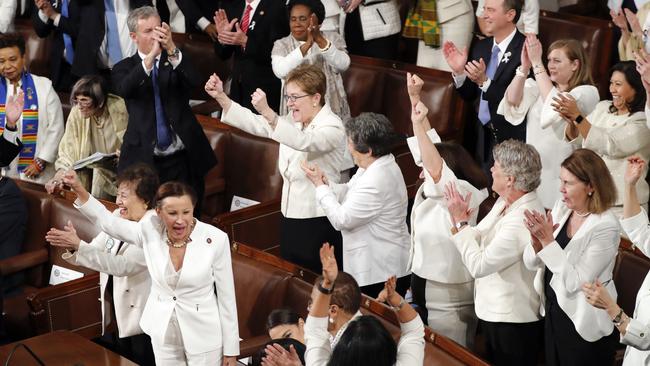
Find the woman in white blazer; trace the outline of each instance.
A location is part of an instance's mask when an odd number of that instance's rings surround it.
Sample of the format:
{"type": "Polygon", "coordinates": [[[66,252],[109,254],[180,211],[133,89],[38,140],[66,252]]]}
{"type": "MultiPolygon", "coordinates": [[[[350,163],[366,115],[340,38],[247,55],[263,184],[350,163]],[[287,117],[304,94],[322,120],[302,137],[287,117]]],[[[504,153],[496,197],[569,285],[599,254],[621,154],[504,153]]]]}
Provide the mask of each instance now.
{"type": "Polygon", "coordinates": [[[385,116],[375,113],[362,113],[357,117],[347,120],[345,126],[349,148],[358,170],[348,183],[336,184],[325,170],[321,170],[317,163],[303,162],[303,169],[306,175],[316,187],[315,200],[324,212],[334,228],[341,231],[343,238],[343,269],[356,279],[363,293],[375,298],[382,289],[385,279],[393,275],[398,276],[398,292],[404,295],[409,285],[409,281],[407,265],[409,252],[409,236],[406,223],[407,205],[407,191],[401,171],[395,160],[394,156],[390,153],[395,136],[391,122],[385,116]]]}
{"type": "MultiPolygon", "coordinates": [[[[627,345],[623,362],[623,366],[650,365],[650,274],[648,273],[638,292],[633,317],[629,317],[617,304],[615,298],[611,296],[604,285],[600,281],[584,284],[582,288],[588,303],[603,310],[620,332],[620,342],[627,345]]],[[[646,256],[650,256],[650,227],[647,214],[640,206],[636,191],[636,183],[644,175],[646,163],[638,157],[631,157],[628,161],[625,177],[624,217],[620,224],[630,239],[646,256]]]]}
{"type": "MultiPolygon", "coordinates": [[[[59,98],[48,78],[34,75],[26,71],[25,62],[25,42],[21,34],[14,33],[0,34],[0,105],[4,105],[7,98],[20,93],[24,99],[23,112],[18,122],[18,136],[26,147],[8,166],[2,168],[2,174],[11,177],[41,183],[45,183],[55,175],[54,164],[57,157],[58,147],[64,132],[63,112],[59,98]],[[30,131],[36,132],[36,136],[29,136],[30,131]]],[[[4,112],[0,112],[0,130],[4,129],[4,112]]]]}
{"type": "Polygon", "coordinates": [[[283,179],[281,206],[282,215],[280,244],[281,256],[285,259],[320,274],[319,249],[323,242],[328,242],[336,247],[340,257],[341,236],[329,223],[324,212],[313,199],[314,187],[305,176],[300,167],[302,160],[318,163],[334,184],[339,182],[345,155],[345,133],[341,119],[333,112],[325,101],[326,87],[326,77],[321,69],[313,65],[301,65],[288,74],[285,81],[285,99],[290,112],[285,116],[279,116],[267,105],[265,93],[259,89],[252,95],[252,104],[261,115],[258,115],[234,102],[224,93],[222,81],[214,74],[206,83],[204,90],[222,106],[223,112],[221,118],[223,122],[255,135],[272,139],[280,143],[278,166],[283,179]]]}
{"type": "Polygon", "coordinates": [[[558,189],[560,165],[562,161],[568,157],[575,148],[564,140],[565,119],[554,108],[554,96],[566,93],[575,99],[581,110],[588,114],[592,112],[600,99],[598,91],[593,82],[586,52],[581,43],[573,39],[557,40],[548,47],[548,74],[542,60],[542,45],[536,37],[529,35],[521,56],[521,65],[518,69],[498,107],[497,113],[502,114],[509,123],[516,125],[526,122],[526,142],[534,146],[539,153],[542,160],[541,185],[536,191],[545,208],[551,208],[560,197],[558,189]],[[534,78],[528,78],[532,68],[534,78]]]}
{"type": "MultiPolygon", "coordinates": [[[[62,258],[73,264],[86,267],[100,272],[100,299],[102,315],[102,335],[110,322],[116,321],[119,338],[116,342],[118,352],[143,365],[153,364],[154,360],[150,337],[144,334],[139,324],[151,286],[151,281],[146,265],[143,249],[138,246],[118,240],[103,231],[90,242],[86,243],[77,236],[73,225],[69,222],[62,231],[53,227],[46,235],[46,240],[52,245],[65,248],[62,258]]],[[[137,222],[143,217],[148,210],[154,207],[155,196],[158,185],[158,174],[148,165],[136,164],[124,170],[117,176],[118,193],[116,199],[117,209],[113,212],[114,216],[137,222]]]]}
{"type": "Polygon", "coordinates": [[[598,279],[612,296],[616,298],[616,289],[611,279],[620,238],[618,220],[609,209],[616,200],[616,187],[605,163],[595,152],[585,149],[577,149],[563,162],[560,174],[562,199],[556,203],[551,213],[545,214],[543,210],[526,211],[526,225],[531,234],[532,242],[527,246],[523,257],[527,268],[536,271],[536,289],[544,293],[543,302],[540,310],[545,316],[545,344],[546,364],[551,365],[611,365],[614,360],[616,341],[613,325],[606,313],[588,305],[582,292],[582,285],[598,279]]]}
{"type": "Polygon", "coordinates": [[[474,164],[470,155],[459,145],[441,142],[435,130],[431,129],[427,117],[427,108],[420,102],[419,93],[424,82],[416,75],[407,74],[407,86],[413,107],[412,118],[414,136],[406,139],[416,164],[423,168],[424,181],[417,191],[411,213],[411,243],[409,267],[412,272],[411,287],[413,300],[426,314],[427,323],[433,330],[450,338],[465,347],[472,348],[478,320],[474,311],[474,280],[462,261],[460,254],[453,243],[451,230],[454,226],[443,196],[445,186],[452,181],[463,196],[472,192],[470,206],[473,211],[469,223],[476,226],[479,205],[487,196],[487,190],[478,190],[487,186],[487,178],[478,164],[474,164]]]}
{"type": "Polygon", "coordinates": [[[160,186],[156,195],[156,209],[148,211],[139,222],[133,222],[114,216],[97,200],[86,191],[77,179],[74,171],[67,171],[63,179],[78,195],[77,208],[111,237],[142,247],[152,285],[140,322],[141,329],[151,337],[156,365],[214,365],[235,366],[239,348],[237,312],[229,242],[226,234],[212,226],[201,222],[192,217],[196,196],[190,187],[182,183],[168,182],[160,186]]]}
{"type": "Polygon", "coordinates": [[[530,235],[523,222],[525,210],[543,211],[543,207],[535,192],[540,182],[541,161],[538,153],[532,146],[516,140],[506,140],[493,149],[494,165],[491,169],[493,181],[492,190],[500,196],[490,212],[474,227],[468,225],[472,212],[470,205],[471,195],[461,196],[453,184],[447,186],[445,197],[457,233],[451,237],[468,271],[475,279],[475,311],[485,335],[488,361],[498,365],[534,365],[537,361],[538,348],[541,342],[540,297],[533,284],[535,274],[524,266],[522,255],[526,246],[530,244],[530,235]]]}

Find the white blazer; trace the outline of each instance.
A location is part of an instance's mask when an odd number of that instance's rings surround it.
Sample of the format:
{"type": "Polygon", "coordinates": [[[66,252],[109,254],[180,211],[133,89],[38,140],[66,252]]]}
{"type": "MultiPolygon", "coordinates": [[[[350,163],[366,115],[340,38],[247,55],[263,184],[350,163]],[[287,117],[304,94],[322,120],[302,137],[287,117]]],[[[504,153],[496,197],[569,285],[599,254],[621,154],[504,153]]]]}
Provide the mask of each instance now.
{"type": "MultiPolygon", "coordinates": [[[[18,156],[13,160],[9,167],[2,169],[3,175],[24,180],[40,183],[44,183],[50,180],[55,174],[54,163],[57,157],[59,145],[65,129],[64,124],[62,108],[60,100],[52,85],[50,79],[32,74],[38,100],[38,126],[36,148],[36,157],[48,162],[46,169],[35,179],[28,178],[22,174],[17,173],[18,156]]],[[[22,139],[22,114],[18,122],[18,128],[19,138],[22,139]]],[[[7,92],[7,96],[13,95],[13,88],[8,88],[7,92]]],[[[23,109],[29,109],[30,105],[25,105],[23,109]]]]}
{"type": "Polygon", "coordinates": [[[222,349],[225,356],[235,356],[239,354],[239,341],[236,303],[229,242],[225,233],[210,225],[198,221],[190,237],[191,241],[187,246],[179,280],[175,290],[170,288],[165,278],[165,269],[170,259],[168,247],[163,236],[163,224],[154,211],[150,211],[138,222],[129,221],[114,216],[98,201],[92,197],[83,205],[77,207],[81,212],[108,234],[116,238],[142,247],[152,283],[151,291],[145,306],[140,323],[142,330],[151,337],[154,343],[163,344],[172,314],[176,314],[186,352],[193,354],[203,353],[222,349]]]}
{"type": "Polygon", "coordinates": [[[294,122],[290,114],[278,118],[276,128],[272,129],[264,117],[258,115],[232,101],[231,107],[222,115],[222,122],[258,136],[272,139],[280,143],[278,167],[283,179],[281,211],[286,218],[312,218],[326,215],[312,198],[315,189],[312,183],[307,178],[299,163],[304,160],[318,165],[332,183],[339,183],[346,150],[346,140],[344,128],[340,118],[332,112],[328,104],[324,105],[308,126],[303,129],[301,123],[294,122]]]}
{"type": "Polygon", "coordinates": [[[382,282],[392,275],[403,277],[409,273],[407,267],[409,255],[410,239],[406,223],[407,205],[407,192],[402,174],[391,153],[379,158],[366,169],[359,168],[357,172],[348,183],[329,186],[321,185],[316,190],[316,200],[324,211],[333,227],[342,232],[343,244],[343,261],[344,271],[352,275],[361,287],[382,282]]]}
{"type": "MultiPolygon", "coordinates": [[[[650,365],[650,272],[646,277],[637,295],[634,315],[628,324],[625,335],[621,339],[621,343],[628,345],[625,353],[623,366],[650,365]]],[[[647,213],[643,210],[640,213],[633,217],[621,220],[621,224],[630,239],[646,256],[650,256],[650,230],[647,213]]]]}
{"type": "Polygon", "coordinates": [[[501,197],[495,204],[492,209],[477,226],[465,228],[453,236],[454,243],[461,254],[463,261],[475,280],[475,311],[479,319],[492,322],[525,323],[539,320],[540,293],[533,286],[535,272],[528,270],[523,263],[522,255],[525,247],[530,245],[530,235],[523,222],[525,209],[543,212],[544,209],[535,192],[529,192],[514,202],[506,209],[506,203],[501,197]]]}
{"type": "MultiPolygon", "coordinates": [[[[62,258],[72,264],[92,269],[100,272],[100,301],[102,305],[102,335],[111,317],[106,315],[109,303],[105,300],[106,287],[109,275],[113,275],[113,293],[108,295],[113,297],[116,320],[120,338],[127,337],[143,333],[139,324],[151,286],[151,280],[147,269],[143,249],[132,244],[124,243],[118,252],[120,240],[110,237],[106,232],[102,232],[89,243],[82,241],[78,249],[74,253],[66,252],[62,254],[62,258]]],[[[119,210],[115,210],[113,215],[119,217],[119,210]]]]}
{"type": "MultiPolygon", "coordinates": [[[[550,284],[556,294],[558,304],[571,320],[580,336],[587,341],[592,342],[610,334],[613,329],[613,324],[606,312],[600,310],[587,303],[582,288],[583,284],[599,279],[613,298],[618,298],[612,276],[620,238],[620,229],[617,218],[609,210],[601,214],[590,214],[564,249],[556,242],[551,243],[536,254],[531,244],[524,250],[524,262],[529,270],[537,270],[535,281],[535,289],[543,294],[545,266],[554,272],[550,284]]],[[[553,235],[557,236],[572,212],[560,199],[552,210],[553,222],[559,224],[553,235]]],[[[544,296],[540,308],[540,313],[544,314],[544,296]]]]}

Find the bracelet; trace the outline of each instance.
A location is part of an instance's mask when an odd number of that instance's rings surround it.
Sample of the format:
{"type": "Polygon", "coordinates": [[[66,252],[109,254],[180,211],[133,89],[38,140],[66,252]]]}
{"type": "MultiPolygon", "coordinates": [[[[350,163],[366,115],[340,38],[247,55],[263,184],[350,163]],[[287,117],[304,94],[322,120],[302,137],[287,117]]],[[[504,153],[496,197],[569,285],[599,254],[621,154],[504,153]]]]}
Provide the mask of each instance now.
{"type": "Polygon", "coordinates": [[[396,311],[396,312],[401,310],[406,303],[405,299],[401,297],[400,299],[400,303],[396,306],[390,306],[392,310],[396,311]]]}
{"type": "Polygon", "coordinates": [[[526,78],[527,74],[522,71],[521,65],[516,68],[515,73],[516,76],[526,78]]]}
{"type": "Polygon", "coordinates": [[[620,308],[620,310],[618,314],[612,319],[612,321],[614,324],[614,325],[618,327],[619,326],[623,323],[623,320],[622,320],[624,312],[622,308],[620,308]]]}
{"type": "Polygon", "coordinates": [[[17,130],[17,126],[18,125],[14,124],[13,128],[9,127],[9,125],[7,124],[5,124],[5,129],[12,132],[16,132],[17,130]]]}
{"type": "Polygon", "coordinates": [[[331,41],[327,40],[327,44],[325,48],[321,49],[320,50],[320,46],[319,49],[322,54],[323,53],[329,50],[331,46],[331,41]]]}
{"type": "Polygon", "coordinates": [[[37,167],[40,173],[41,172],[45,169],[45,165],[44,161],[38,158],[36,158],[35,157],[34,162],[37,167]]]}
{"type": "Polygon", "coordinates": [[[536,76],[543,73],[546,73],[546,71],[544,68],[543,70],[535,72],[534,75],[536,76]]]}
{"type": "Polygon", "coordinates": [[[331,295],[333,293],[334,285],[333,283],[332,286],[330,289],[328,289],[322,286],[323,282],[322,280],[318,285],[317,288],[319,291],[320,292],[327,295],[331,295]]]}
{"type": "Polygon", "coordinates": [[[533,65],[533,69],[535,69],[544,68],[543,64],[536,64],[538,65],[533,65]]]}

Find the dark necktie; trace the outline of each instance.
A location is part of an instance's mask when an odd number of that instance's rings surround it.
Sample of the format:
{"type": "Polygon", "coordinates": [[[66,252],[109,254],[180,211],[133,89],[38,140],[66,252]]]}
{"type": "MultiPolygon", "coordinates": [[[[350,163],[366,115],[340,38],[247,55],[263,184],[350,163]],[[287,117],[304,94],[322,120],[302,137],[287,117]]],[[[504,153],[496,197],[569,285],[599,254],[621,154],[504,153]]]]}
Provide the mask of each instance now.
{"type": "Polygon", "coordinates": [[[158,68],[157,63],[155,60],[152,72],[152,80],[154,95],[155,112],[156,120],[157,142],[158,149],[165,150],[172,142],[171,135],[167,123],[162,102],[161,100],[158,82],[158,68]]]}
{"type": "MultiPolygon", "coordinates": [[[[493,80],[495,74],[499,63],[498,58],[500,48],[496,45],[493,46],[491,57],[486,69],[486,76],[491,80],[493,80]]],[[[483,93],[481,93],[481,98],[480,100],[478,117],[482,124],[485,125],[490,122],[491,118],[488,101],[483,99],[483,93]]]]}

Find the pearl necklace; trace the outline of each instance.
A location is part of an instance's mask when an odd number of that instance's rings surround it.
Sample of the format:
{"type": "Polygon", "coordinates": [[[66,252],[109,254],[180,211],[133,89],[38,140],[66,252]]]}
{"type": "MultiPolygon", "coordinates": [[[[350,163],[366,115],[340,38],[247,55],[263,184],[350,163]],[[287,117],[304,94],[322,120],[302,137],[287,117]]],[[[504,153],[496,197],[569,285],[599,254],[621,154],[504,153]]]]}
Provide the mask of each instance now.
{"type": "Polygon", "coordinates": [[[590,215],[592,213],[588,211],[586,213],[582,214],[576,211],[573,211],[574,213],[580,217],[586,217],[590,215]]]}
{"type": "Polygon", "coordinates": [[[193,219],[193,221],[191,225],[190,230],[186,237],[179,243],[173,242],[172,241],[165,227],[166,240],[166,244],[174,248],[181,248],[185,246],[190,242],[192,241],[190,237],[191,234],[194,228],[196,223],[196,219],[193,219]]]}

